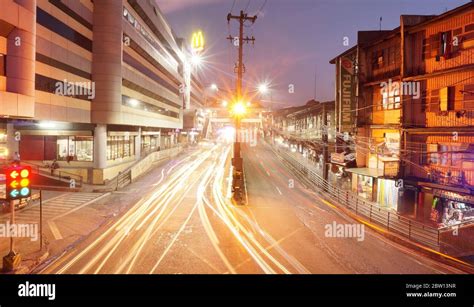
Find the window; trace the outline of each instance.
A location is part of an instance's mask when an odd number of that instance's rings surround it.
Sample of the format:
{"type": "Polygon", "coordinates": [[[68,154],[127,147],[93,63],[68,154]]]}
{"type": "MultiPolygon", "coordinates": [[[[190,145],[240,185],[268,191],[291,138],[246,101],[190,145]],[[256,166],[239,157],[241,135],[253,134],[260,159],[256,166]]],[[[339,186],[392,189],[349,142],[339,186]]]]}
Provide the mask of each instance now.
{"type": "Polygon", "coordinates": [[[0,76],[6,76],[6,55],[0,53],[0,76]]]}
{"type": "Polygon", "coordinates": [[[389,65],[395,64],[396,60],[396,47],[390,47],[389,50],[389,65]]]}
{"type": "Polygon", "coordinates": [[[135,146],[134,148],[135,137],[126,135],[124,136],[108,136],[107,141],[107,160],[114,160],[134,156],[135,154],[135,146]]]}
{"type": "Polygon", "coordinates": [[[442,32],[440,35],[440,44],[439,55],[442,56],[446,56],[448,55],[450,51],[451,41],[451,31],[447,31],[449,32],[442,32]]]}
{"type": "Polygon", "coordinates": [[[465,157],[465,153],[462,149],[462,144],[428,144],[428,155],[429,159],[427,163],[436,165],[445,166],[462,167],[462,163],[465,157]]]}
{"type": "Polygon", "coordinates": [[[377,63],[378,67],[382,67],[384,63],[384,50],[382,50],[377,53],[377,63]]]}
{"type": "Polygon", "coordinates": [[[57,159],[64,161],[93,161],[93,137],[62,136],[58,136],[56,143],[57,145],[57,159]]]}
{"type": "Polygon", "coordinates": [[[431,164],[438,164],[438,144],[429,144],[427,145],[428,163],[431,164]]]}
{"type": "Polygon", "coordinates": [[[400,98],[399,89],[393,89],[392,91],[388,92],[386,91],[382,93],[382,104],[381,109],[379,106],[378,110],[382,110],[399,109],[400,107],[400,98]]]}
{"type": "Polygon", "coordinates": [[[440,111],[454,111],[455,109],[455,87],[453,86],[449,86],[451,87],[447,87],[440,89],[439,93],[440,97],[440,111]]]}

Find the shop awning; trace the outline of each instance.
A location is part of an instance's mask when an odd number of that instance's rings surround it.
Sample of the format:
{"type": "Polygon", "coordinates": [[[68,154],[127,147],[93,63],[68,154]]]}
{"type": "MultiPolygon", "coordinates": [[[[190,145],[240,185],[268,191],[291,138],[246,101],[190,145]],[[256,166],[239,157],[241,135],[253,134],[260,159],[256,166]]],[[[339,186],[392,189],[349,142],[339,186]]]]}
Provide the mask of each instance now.
{"type": "Polygon", "coordinates": [[[383,177],[383,170],[376,169],[370,168],[350,168],[345,170],[348,172],[353,173],[360,175],[372,177],[376,178],[383,177]]]}

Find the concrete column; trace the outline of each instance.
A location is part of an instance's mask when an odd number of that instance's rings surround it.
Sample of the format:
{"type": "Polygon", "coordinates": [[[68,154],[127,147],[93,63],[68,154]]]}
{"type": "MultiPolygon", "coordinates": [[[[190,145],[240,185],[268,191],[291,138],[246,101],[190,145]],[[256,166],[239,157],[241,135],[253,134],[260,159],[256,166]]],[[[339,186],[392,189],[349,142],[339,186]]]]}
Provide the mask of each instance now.
{"type": "Polygon", "coordinates": [[[112,0],[94,1],[93,23],[94,25],[94,38],[92,64],[92,81],[95,82],[96,95],[91,104],[91,118],[93,123],[108,124],[122,124],[121,104],[122,102],[121,92],[122,82],[122,28],[123,16],[122,18],[123,5],[122,1],[112,0]]]}
{"type": "Polygon", "coordinates": [[[135,138],[135,154],[136,160],[140,160],[141,156],[141,126],[138,131],[138,135],[135,138]]]}
{"type": "Polygon", "coordinates": [[[14,155],[15,152],[19,152],[19,142],[15,140],[15,132],[14,125],[11,123],[7,123],[7,143],[8,153],[9,157],[13,159],[14,155]]]}
{"type": "Polygon", "coordinates": [[[8,54],[6,59],[7,91],[33,97],[35,94],[35,64],[36,42],[36,1],[32,0],[22,0],[16,2],[22,6],[20,17],[20,29],[18,26],[11,31],[7,38],[7,50],[8,54]]]}
{"type": "Polygon", "coordinates": [[[105,124],[97,124],[94,130],[94,149],[93,147],[94,154],[94,168],[99,169],[105,169],[107,162],[107,128],[105,124]]]}

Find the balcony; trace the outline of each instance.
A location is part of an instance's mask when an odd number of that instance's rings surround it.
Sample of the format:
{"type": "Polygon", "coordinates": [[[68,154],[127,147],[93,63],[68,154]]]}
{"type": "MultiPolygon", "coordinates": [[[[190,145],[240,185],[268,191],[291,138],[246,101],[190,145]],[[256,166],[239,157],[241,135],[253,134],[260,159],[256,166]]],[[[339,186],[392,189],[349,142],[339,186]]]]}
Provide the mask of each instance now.
{"type": "Polygon", "coordinates": [[[437,165],[425,165],[421,167],[410,167],[407,175],[444,185],[453,186],[457,186],[467,188],[474,189],[474,167],[473,169],[474,162],[466,161],[462,163],[464,167],[443,166],[437,165]]]}

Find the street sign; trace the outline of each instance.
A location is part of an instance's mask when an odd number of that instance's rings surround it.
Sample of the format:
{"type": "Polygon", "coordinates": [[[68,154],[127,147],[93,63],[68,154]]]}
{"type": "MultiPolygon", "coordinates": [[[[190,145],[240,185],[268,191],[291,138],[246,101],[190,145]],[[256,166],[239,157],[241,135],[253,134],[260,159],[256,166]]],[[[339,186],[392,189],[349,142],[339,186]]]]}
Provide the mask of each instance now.
{"type": "Polygon", "coordinates": [[[6,181],[6,200],[12,200],[26,198],[31,195],[31,184],[30,180],[31,172],[31,167],[27,166],[16,165],[7,167],[5,171],[6,181]]]}

